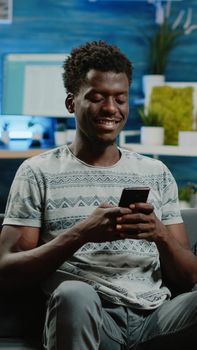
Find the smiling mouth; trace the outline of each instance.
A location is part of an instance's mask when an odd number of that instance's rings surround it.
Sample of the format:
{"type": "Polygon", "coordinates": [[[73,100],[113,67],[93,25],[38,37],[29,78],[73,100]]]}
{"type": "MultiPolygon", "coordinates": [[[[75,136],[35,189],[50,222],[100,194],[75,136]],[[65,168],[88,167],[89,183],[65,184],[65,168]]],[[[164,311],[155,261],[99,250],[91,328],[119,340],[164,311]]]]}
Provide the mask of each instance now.
{"type": "Polygon", "coordinates": [[[119,123],[120,122],[119,120],[109,119],[99,119],[95,120],[95,123],[98,125],[109,126],[113,126],[119,123]]]}

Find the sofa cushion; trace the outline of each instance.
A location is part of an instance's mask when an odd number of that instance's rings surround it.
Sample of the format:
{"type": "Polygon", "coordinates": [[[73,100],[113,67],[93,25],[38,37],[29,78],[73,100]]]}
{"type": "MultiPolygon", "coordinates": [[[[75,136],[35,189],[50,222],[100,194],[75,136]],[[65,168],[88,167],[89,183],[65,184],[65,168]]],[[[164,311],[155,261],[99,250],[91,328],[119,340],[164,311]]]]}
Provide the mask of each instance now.
{"type": "Polygon", "coordinates": [[[32,338],[24,339],[26,338],[0,338],[0,349],[7,350],[5,349],[12,350],[43,350],[43,347],[40,341],[41,340],[39,340],[32,338]]]}
{"type": "Polygon", "coordinates": [[[19,337],[23,336],[27,337],[42,336],[45,312],[45,299],[40,290],[36,290],[20,294],[0,295],[0,337],[19,337]]]}
{"type": "Polygon", "coordinates": [[[182,217],[189,237],[190,244],[194,252],[196,251],[197,237],[197,208],[187,208],[181,210],[182,217]]]}

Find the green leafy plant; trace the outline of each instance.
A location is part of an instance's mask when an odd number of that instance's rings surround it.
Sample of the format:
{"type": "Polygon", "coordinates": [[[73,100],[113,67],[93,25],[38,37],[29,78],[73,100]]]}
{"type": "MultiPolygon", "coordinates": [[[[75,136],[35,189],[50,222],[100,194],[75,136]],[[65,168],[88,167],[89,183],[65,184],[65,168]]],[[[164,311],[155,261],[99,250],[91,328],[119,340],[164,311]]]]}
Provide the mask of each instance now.
{"type": "Polygon", "coordinates": [[[54,130],[58,132],[65,132],[67,128],[66,119],[64,119],[60,117],[58,118],[56,118],[56,120],[54,130]]]}
{"type": "Polygon", "coordinates": [[[29,128],[33,128],[38,130],[36,131],[40,130],[39,131],[44,129],[44,127],[40,121],[39,122],[39,118],[33,117],[28,121],[27,125],[28,127],[29,128]]]}
{"type": "Polygon", "coordinates": [[[66,127],[65,122],[58,122],[55,129],[57,131],[65,131],[66,129],[66,127]]]}
{"type": "Polygon", "coordinates": [[[163,126],[163,122],[162,118],[159,114],[155,112],[150,110],[150,108],[147,112],[144,107],[140,107],[138,110],[139,115],[142,121],[145,126],[163,126]]]}
{"type": "Polygon", "coordinates": [[[149,70],[150,74],[164,74],[167,65],[170,52],[180,43],[179,39],[185,35],[188,35],[197,28],[197,25],[191,25],[192,15],[192,9],[190,8],[186,11],[181,9],[172,24],[170,20],[171,5],[171,1],[167,1],[165,6],[162,5],[161,1],[157,0],[149,0],[156,8],[156,28],[154,31],[152,36],[148,36],[145,32],[144,36],[149,47],[149,70]],[[184,21],[184,19],[186,13],[186,17],[184,21]]]}
{"type": "Polygon", "coordinates": [[[189,186],[182,186],[178,188],[178,190],[179,200],[182,201],[190,202],[191,190],[189,186]]]}
{"type": "Polygon", "coordinates": [[[188,184],[184,186],[180,186],[178,189],[179,200],[182,201],[188,202],[192,207],[192,202],[194,201],[196,207],[196,200],[195,198],[197,194],[197,184],[192,183],[188,183],[188,184]]]}
{"type": "Polygon", "coordinates": [[[149,44],[149,61],[150,63],[149,70],[151,74],[164,74],[167,65],[168,59],[169,54],[174,47],[176,46],[177,40],[181,35],[183,31],[177,31],[179,30],[173,32],[166,21],[162,24],[162,25],[158,27],[154,34],[152,38],[148,38],[149,44]]]}
{"type": "Polygon", "coordinates": [[[3,132],[4,131],[8,131],[9,129],[9,122],[5,122],[2,127],[3,132]]]}
{"type": "Polygon", "coordinates": [[[186,131],[192,131],[193,115],[193,87],[174,87],[166,85],[165,86],[155,87],[152,90],[149,106],[150,110],[157,114],[161,117],[163,121],[164,131],[164,144],[171,145],[178,145],[178,134],[179,130],[186,131]]]}

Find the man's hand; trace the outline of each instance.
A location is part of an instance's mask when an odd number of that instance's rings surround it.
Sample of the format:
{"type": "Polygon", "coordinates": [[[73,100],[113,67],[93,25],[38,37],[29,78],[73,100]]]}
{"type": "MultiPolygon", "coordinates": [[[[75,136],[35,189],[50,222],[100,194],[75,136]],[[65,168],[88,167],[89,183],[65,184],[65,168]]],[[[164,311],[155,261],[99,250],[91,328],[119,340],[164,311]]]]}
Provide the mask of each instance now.
{"type": "Polygon", "coordinates": [[[77,225],[79,230],[82,242],[84,244],[88,242],[102,242],[111,241],[119,239],[123,239],[120,236],[120,232],[116,230],[117,222],[117,218],[121,218],[123,216],[131,214],[132,210],[129,208],[123,208],[107,204],[108,203],[103,203],[86,219],[77,225]]]}
{"type": "Polygon", "coordinates": [[[165,227],[156,216],[154,213],[154,209],[152,205],[148,203],[138,203],[130,205],[131,212],[127,214],[121,216],[116,219],[117,221],[116,229],[119,233],[119,235],[122,239],[126,238],[139,239],[145,239],[149,241],[156,241],[160,239],[164,235],[168,233],[165,227]]]}

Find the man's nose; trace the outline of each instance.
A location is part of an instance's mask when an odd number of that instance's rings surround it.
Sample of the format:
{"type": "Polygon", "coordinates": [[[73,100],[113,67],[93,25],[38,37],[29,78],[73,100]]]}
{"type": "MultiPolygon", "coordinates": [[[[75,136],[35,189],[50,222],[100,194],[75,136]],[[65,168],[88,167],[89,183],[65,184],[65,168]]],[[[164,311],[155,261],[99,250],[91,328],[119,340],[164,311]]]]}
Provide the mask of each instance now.
{"type": "Polygon", "coordinates": [[[103,104],[103,109],[106,113],[107,112],[111,114],[114,114],[115,113],[117,109],[116,102],[114,99],[115,98],[110,97],[106,99],[105,100],[103,104]]]}

